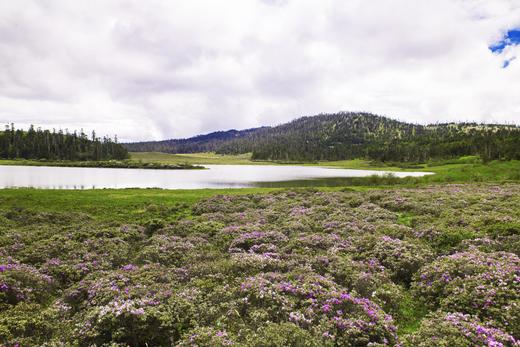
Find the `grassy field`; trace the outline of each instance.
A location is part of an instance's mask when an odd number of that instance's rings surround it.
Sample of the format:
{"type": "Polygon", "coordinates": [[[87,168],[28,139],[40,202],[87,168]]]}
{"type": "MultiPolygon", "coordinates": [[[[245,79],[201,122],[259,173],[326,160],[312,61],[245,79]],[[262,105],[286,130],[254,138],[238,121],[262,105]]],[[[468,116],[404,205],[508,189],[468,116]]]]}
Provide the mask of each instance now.
{"type": "MultiPolygon", "coordinates": [[[[190,217],[191,207],[201,200],[220,195],[231,196],[253,194],[265,194],[283,189],[278,187],[262,187],[260,188],[247,188],[175,190],[151,189],[107,189],[73,190],[38,189],[27,188],[7,189],[0,189],[0,210],[7,210],[11,209],[36,211],[53,214],[87,214],[95,221],[103,223],[109,222],[120,223],[127,221],[141,222],[154,218],[166,218],[170,221],[183,217],[190,217]]],[[[383,188],[370,186],[358,186],[347,189],[353,191],[364,191],[383,188]]],[[[315,189],[324,192],[332,192],[346,189],[343,187],[318,187],[315,189]]],[[[296,191],[304,190],[307,188],[296,188],[296,191]]]]}
{"type": "Polygon", "coordinates": [[[151,162],[158,162],[168,164],[179,164],[184,163],[196,165],[197,164],[215,164],[240,165],[271,164],[274,163],[255,161],[250,160],[251,154],[233,155],[220,155],[213,153],[174,154],[155,152],[131,152],[130,155],[132,160],[140,161],[144,163],[151,162]]]}
{"type": "Polygon", "coordinates": [[[267,192],[275,189],[265,188],[229,189],[166,190],[156,189],[107,189],[85,190],[52,190],[19,188],[21,189],[6,189],[0,190],[0,209],[26,209],[52,213],[83,213],[91,215],[93,219],[103,222],[109,221],[120,222],[131,220],[140,221],[162,215],[167,211],[170,219],[175,219],[180,216],[185,216],[191,206],[202,199],[221,194],[231,195],[267,192]],[[155,210],[156,205],[162,208],[155,210]]]}

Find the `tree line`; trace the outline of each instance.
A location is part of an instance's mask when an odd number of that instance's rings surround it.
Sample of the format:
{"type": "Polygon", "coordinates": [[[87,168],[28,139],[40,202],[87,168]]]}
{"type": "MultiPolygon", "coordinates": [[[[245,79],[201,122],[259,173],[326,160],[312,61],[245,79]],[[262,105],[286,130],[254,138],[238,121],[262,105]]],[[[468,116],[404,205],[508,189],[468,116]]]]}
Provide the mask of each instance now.
{"type": "Polygon", "coordinates": [[[90,137],[82,131],[78,132],[75,131],[71,133],[61,130],[56,131],[42,130],[31,125],[27,131],[15,128],[14,124],[6,125],[5,131],[0,132],[0,158],[9,159],[35,159],[85,161],[116,160],[127,159],[129,156],[127,149],[117,142],[117,137],[113,140],[107,136],[100,138],[93,131],[90,137]]]}

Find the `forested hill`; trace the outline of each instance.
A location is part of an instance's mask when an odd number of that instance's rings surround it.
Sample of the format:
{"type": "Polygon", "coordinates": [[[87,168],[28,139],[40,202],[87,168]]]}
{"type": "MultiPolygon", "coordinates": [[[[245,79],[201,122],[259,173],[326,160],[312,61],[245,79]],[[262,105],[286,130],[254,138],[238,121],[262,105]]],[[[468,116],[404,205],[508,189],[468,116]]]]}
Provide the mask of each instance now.
{"type": "Polygon", "coordinates": [[[153,151],[157,152],[176,153],[219,152],[224,144],[224,143],[228,144],[234,140],[250,136],[254,133],[267,128],[252,128],[254,129],[219,131],[184,139],[175,139],[159,141],[129,143],[123,144],[129,151],[138,152],[149,152],[153,151]]]}
{"type": "Polygon", "coordinates": [[[28,131],[18,130],[13,125],[5,127],[5,131],[0,131],[0,158],[7,159],[16,159],[20,158],[27,159],[68,160],[95,160],[93,161],[101,160],[124,159],[128,158],[128,152],[125,147],[117,143],[117,139],[113,140],[109,137],[97,138],[94,132],[90,138],[82,132],[78,133],[77,132],[71,133],[60,131],[54,131],[35,129],[32,125],[28,131]]]}
{"type": "Polygon", "coordinates": [[[245,130],[213,133],[188,139],[128,144],[124,144],[130,151],[160,151],[174,153],[188,153],[204,151],[214,151],[218,153],[233,154],[252,152],[252,159],[294,161],[337,160],[363,158],[385,161],[423,161],[434,158],[446,158],[467,155],[480,155],[484,160],[501,159],[520,159],[520,128],[512,125],[497,125],[469,123],[454,123],[425,125],[411,124],[367,113],[343,113],[323,114],[311,117],[302,117],[291,122],[274,127],[267,127],[245,130]]]}

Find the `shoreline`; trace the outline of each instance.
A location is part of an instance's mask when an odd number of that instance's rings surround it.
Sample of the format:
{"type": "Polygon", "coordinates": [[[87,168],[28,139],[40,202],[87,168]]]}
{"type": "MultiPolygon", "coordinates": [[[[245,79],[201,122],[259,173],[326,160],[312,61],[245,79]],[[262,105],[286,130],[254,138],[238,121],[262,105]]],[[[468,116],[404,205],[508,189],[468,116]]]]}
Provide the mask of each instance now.
{"type": "Polygon", "coordinates": [[[203,165],[183,164],[145,163],[141,163],[132,161],[127,162],[125,161],[84,161],[86,162],[78,161],[50,161],[28,160],[23,160],[1,159],[0,162],[0,166],[23,166],[46,167],[60,167],[83,168],[96,168],[119,169],[138,169],[161,170],[204,170],[206,169],[203,165]]]}

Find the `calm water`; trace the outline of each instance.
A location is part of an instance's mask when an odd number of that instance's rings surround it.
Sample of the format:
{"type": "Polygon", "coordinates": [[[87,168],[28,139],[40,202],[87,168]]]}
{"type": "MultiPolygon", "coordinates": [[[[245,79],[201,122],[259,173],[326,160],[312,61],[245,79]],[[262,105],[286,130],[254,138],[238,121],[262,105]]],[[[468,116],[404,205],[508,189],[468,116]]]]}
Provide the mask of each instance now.
{"type": "MultiPolygon", "coordinates": [[[[374,175],[383,175],[388,172],[363,170],[354,170],[305,166],[232,165],[203,165],[209,170],[168,170],[134,169],[79,168],[57,167],[13,166],[0,166],[0,188],[19,187],[62,189],[124,188],[153,188],[176,189],[225,188],[238,188],[260,186],[265,182],[301,181],[335,179],[343,177],[360,177],[374,175]]],[[[394,174],[399,177],[410,176],[422,176],[426,174],[421,172],[403,172],[394,174]]]]}

